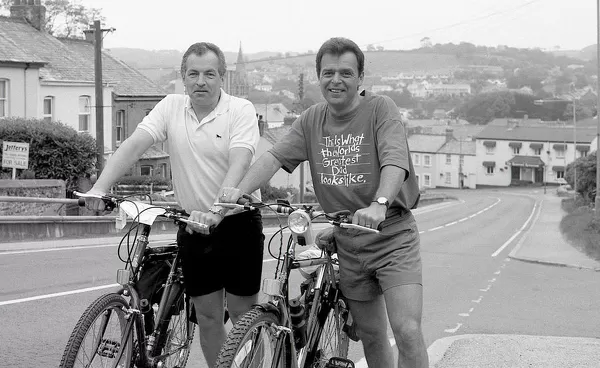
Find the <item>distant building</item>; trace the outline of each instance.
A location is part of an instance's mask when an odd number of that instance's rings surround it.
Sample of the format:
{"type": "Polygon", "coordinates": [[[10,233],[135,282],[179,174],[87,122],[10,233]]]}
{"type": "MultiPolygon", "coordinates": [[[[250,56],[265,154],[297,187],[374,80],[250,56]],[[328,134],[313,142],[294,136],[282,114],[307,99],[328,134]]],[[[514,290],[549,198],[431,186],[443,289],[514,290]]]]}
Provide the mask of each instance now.
{"type": "Polygon", "coordinates": [[[242,50],[241,43],[240,44],[237,60],[235,65],[235,69],[228,68],[224,79],[223,88],[228,94],[239,97],[244,98],[248,98],[249,94],[249,87],[248,76],[245,67],[245,63],[242,50]]]}

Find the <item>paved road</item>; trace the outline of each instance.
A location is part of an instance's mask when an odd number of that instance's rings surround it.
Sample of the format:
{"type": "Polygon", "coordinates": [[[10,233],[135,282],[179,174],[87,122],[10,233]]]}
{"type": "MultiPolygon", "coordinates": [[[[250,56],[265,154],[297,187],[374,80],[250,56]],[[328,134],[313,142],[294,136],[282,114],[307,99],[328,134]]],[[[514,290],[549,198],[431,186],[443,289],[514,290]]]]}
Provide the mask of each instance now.
{"type": "MultiPolygon", "coordinates": [[[[427,346],[440,338],[465,334],[497,333],[564,336],[595,337],[600,329],[600,321],[597,317],[597,307],[600,303],[596,278],[593,272],[518,262],[507,257],[526,229],[523,224],[531,223],[536,202],[533,196],[515,191],[478,190],[455,192],[459,200],[421,209],[415,212],[421,233],[424,269],[425,301],[423,323],[427,346]]],[[[0,360],[3,366],[19,367],[56,366],[72,327],[87,305],[108,288],[74,294],[67,293],[88,288],[101,287],[114,283],[115,270],[120,266],[114,246],[27,253],[0,254],[0,342],[0,360]]],[[[360,345],[353,343],[349,356],[360,366],[365,366],[360,345]]],[[[204,367],[199,346],[195,344],[189,368],[204,367]]],[[[275,263],[266,261],[264,275],[272,275],[275,263]]]]}

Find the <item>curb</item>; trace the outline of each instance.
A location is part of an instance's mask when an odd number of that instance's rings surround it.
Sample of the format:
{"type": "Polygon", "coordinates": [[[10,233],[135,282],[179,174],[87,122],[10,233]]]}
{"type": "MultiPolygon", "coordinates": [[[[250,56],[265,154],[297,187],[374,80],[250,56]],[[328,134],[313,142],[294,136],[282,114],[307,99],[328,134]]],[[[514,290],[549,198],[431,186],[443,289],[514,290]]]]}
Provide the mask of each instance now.
{"type": "Polygon", "coordinates": [[[597,268],[572,264],[558,262],[546,261],[532,258],[524,257],[520,257],[513,255],[512,253],[508,255],[509,258],[528,263],[538,264],[545,265],[560,267],[579,269],[588,270],[596,272],[600,272],[600,268],[597,268]]]}

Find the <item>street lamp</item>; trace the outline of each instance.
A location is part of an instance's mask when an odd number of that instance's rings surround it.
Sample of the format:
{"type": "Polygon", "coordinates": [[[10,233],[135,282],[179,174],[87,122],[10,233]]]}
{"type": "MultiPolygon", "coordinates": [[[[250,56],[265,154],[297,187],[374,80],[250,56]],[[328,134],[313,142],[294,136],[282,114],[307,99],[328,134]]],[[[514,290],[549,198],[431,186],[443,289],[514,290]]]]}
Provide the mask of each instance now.
{"type": "MultiPolygon", "coordinates": [[[[534,104],[540,106],[545,103],[560,102],[566,102],[571,103],[572,107],[573,121],[573,145],[574,151],[573,156],[574,158],[573,162],[574,184],[575,200],[577,196],[577,171],[575,162],[577,158],[576,137],[576,100],[552,99],[554,100],[534,100],[534,104]]],[[[565,155],[565,174],[566,172],[566,153],[565,155]]]]}

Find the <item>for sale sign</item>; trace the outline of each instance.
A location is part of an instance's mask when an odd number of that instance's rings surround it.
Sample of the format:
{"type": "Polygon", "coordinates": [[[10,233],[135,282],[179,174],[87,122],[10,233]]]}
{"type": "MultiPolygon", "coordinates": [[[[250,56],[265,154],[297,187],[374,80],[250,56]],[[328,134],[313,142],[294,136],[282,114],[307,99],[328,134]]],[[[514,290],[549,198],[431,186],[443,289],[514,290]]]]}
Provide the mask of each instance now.
{"type": "Polygon", "coordinates": [[[24,169],[28,169],[29,149],[29,143],[11,142],[3,141],[2,167],[5,168],[24,169]]]}

